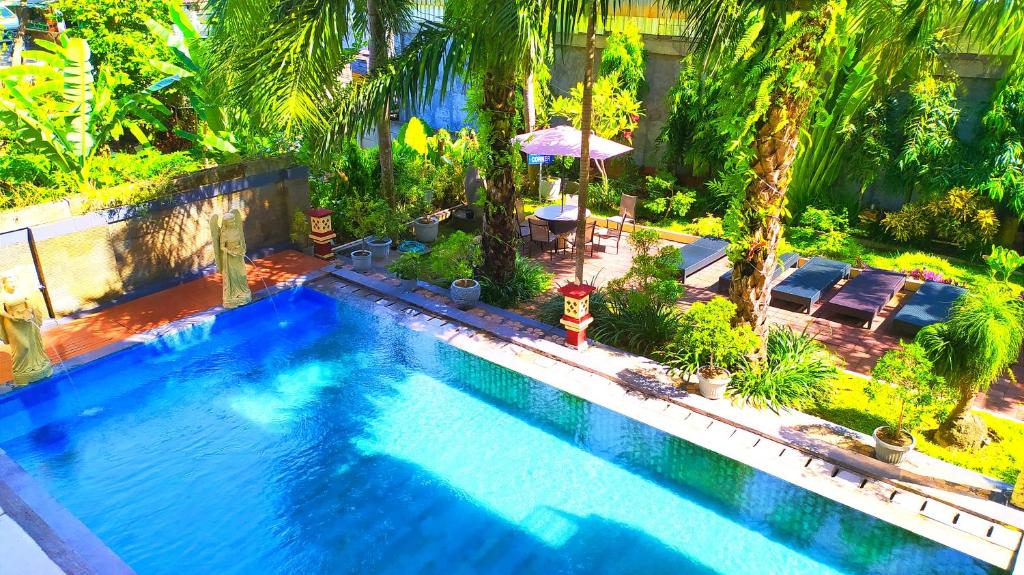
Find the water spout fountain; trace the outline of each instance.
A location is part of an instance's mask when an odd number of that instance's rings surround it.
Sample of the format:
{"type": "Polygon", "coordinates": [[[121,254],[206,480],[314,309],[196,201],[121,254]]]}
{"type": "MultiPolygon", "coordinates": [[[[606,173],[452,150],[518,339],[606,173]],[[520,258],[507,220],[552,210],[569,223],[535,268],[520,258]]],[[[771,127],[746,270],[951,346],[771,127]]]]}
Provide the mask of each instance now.
{"type": "Polygon", "coordinates": [[[20,289],[15,274],[7,273],[0,278],[0,333],[0,339],[10,345],[12,352],[12,372],[15,385],[25,385],[49,377],[52,373],[52,365],[49,358],[46,354],[40,330],[44,315],[37,300],[28,289],[20,289]]]}
{"type": "Polygon", "coordinates": [[[223,307],[230,309],[251,303],[252,295],[247,281],[245,263],[246,245],[242,225],[242,216],[240,210],[236,208],[222,215],[217,214],[212,217],[210,223],[216,266],[222,277],[223,295],[223,307]]]}

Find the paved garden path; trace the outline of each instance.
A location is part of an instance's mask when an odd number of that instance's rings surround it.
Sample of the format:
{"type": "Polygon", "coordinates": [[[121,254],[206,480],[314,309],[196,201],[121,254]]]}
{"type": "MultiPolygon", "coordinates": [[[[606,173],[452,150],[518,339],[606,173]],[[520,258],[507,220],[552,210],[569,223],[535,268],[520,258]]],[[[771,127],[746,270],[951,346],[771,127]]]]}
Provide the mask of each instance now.
{"type": "MultiPolygon", "coordinates": [[[[880,356],[898,344],[899,338],[892,333],[890,316],[899,306],[900,302],[891,302],[868,329],[863,328],[855,320],[825,312],[818,303],[808,314],[798,311],[795,306],[786,308],[771,306],[768,321],[777,325],[787,325],[797,331],[808,330],[844,360],[847,370],[864,375],[868,374],[880,356]]],[[[633,252],[624,237],[617,253],[614,246],[596,248],[593,257],[588,256],[584,269],[584,278],[588,281],[596,277],[599,285],[626,273],[632,260],[633,252]]],[[[978,407],[1008,417],[1024,420],[1024,385],[1001,379],[984,394],[979,395],[978,407]]],[[[684,308],[697,301],[706,301],[714,297],[718,279],[728,268],[728,259],[723,259],[686,279],[686,292],[681,302],[684,308]]],[[[551,256],[534,252],[533,257],[556,275],[556,284],[560,285],[574,279],[575,267],[571,254],[551,256]]],[[[1014,369],[1018,382],[1024,382],[1024,363],[1018,362],[1014,369]]],[[[826,301],[841,288],[841,284],[821,300],[826,301]]],[[[897,296],[898,300],[907,296],[906,292],[897,296]]],[[[665,241],[664,245],[682,245],[665,241]]]]}
{"type": "MultiPolygon", "coordinates": [[[[60,321],[55,325],[44,329],[43,337],[49,354],[54,362],[86,353],[176,320],[204,311],[221,303],[220,274],[211,274],[170,288],[67,321],[60,321]]],[[[291,250],[276,253],[265,258],[255,260],[255,266],[249,266],[249,285],[254,292],[265,287],[290,280],[324,266],[325,261],[291,250]]],[[[11,380],[9,351],[7,345],[0,345],[0,383],[11,380]]]]}

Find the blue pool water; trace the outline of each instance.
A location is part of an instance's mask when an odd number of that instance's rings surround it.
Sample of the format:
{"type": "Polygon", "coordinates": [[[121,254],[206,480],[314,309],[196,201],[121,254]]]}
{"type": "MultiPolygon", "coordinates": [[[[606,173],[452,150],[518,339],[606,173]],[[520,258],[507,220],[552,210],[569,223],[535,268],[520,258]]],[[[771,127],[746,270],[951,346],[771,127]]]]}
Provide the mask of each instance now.
{"type": "Polygon", "coordinates": [[[872,574],[989,573],[982,563],[446,345],[304,288],[275,297],[278,310],[265,301],[219,316],[215,322],[107,358],[0,400],[0,446],[141,574],[498,573],[872,574]]]}

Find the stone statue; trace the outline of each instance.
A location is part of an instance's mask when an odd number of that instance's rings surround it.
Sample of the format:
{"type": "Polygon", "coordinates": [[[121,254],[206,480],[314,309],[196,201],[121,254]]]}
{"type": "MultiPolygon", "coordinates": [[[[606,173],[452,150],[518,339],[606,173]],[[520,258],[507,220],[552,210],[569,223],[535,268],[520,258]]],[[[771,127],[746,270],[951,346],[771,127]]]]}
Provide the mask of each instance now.
{"type": "Polygon", "coordinates": [[[38,303],[29,290],[20,289],[14,274],[6,274],[0,280],[0,335],[0,339],[11,346],[13,380],[16,385],[24,385],[48,377],[52,374],[52,365],[45,351],[40,329],[44,315],[40,309],[38,303]]]}
{"type": "Polygon", "coordinates": [[[223,298],[223,306],[230,309],[242,306],[250,302],[252,297],[247,280],[245,263],[246,245],[242,227],[242,219],[240,211],[236,208],[222,215],[214,215],[210,222],[216,265],[222,276],[223,298]]]}

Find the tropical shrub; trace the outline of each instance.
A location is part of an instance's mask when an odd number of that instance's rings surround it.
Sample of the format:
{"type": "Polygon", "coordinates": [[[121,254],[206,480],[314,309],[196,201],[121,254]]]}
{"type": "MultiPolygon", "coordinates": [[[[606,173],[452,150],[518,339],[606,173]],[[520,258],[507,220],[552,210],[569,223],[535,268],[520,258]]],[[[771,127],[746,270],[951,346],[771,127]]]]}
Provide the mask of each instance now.
{"type": "Polygon", "coordinates": [[[696,199],[696,192],[676,186],[673,175],[668,174],[659,174],[655,176],[646,176],[646,197],[640,204],[640,216],[649,221],[656,222],[667,218],[684,217],[696,199]]]}
{"type": "Polygon", "coordinates": [[[646,70],[646,56],[643,38],[635,24],[629,22],[622,31],[613,32],[607,36],[605,45],[601,52],[601,58],[599,70],[599,76],[618,74],[621,86],[636,98],[641,98],[647,91],[646,70]]]}
{"type": "Polygon", "coordinates": [[[939,80],[928,74],[910,88],[910,109],[905,120],[904,129],[905,140],[901,151],[896,158],[896,166],[910,185],[911,191],[920,190],[927,193],[943,191],[961,182],[956,159],[959,145],[955,129],[961,113],[957,105],[956,86],[955,80],[939,80]]]}
{"type": "Polygon", "coordinates": [[[424,270],[429,280],[443,287],[448,287],[455,279],[473,278],[476,270],[482,262],[482,255],[480,243],[478,238],[461,231],[455,231],[435,244],[428,257],[424,270]]]}
{"type": "Polygon", "coordinates": [[[718,367],[731,370],[742,364],[744,357],[759,347],[759,340],[747,323],[734,327],[730,324],[736,310],[736,305],[724,298],[716,297],[706,303],[696,302],[680,316],[678,328],[672,341],[658,358],[678,375],[694,374],[701,367],[718,367]]]}
{"type": "Polygon", "coordinates": [[[1002,247],[993,245],[991,249],[990,255],[985,258],[993,279],[999,282],[1007,282],[1012,274],[1024,265],[1024,256],[1012,249],[1002,247]]]}
{"type": "Polygon", "coordinates": [[[916,340],[926,351],[928,358],[934,363],[936,372],[957,389],[959,396],[955,405],[940,426],[934,438],[941,445],[950,445],[965,449],[976,449],[981,446],[986,434],[985,423],[970,411],[978,392],[984,390],[1001,375],[1013,376],[1008,369],[1019,357],[1024,336],[1024,304],[1007,285],[994,283],[968,292],[953,304],[948,322],[926,326],[918,334],[916,340]]]}
{"type": "Polygon", "coordinates": [[[692,54],[682,60],[678,79],[669,92],[668,118],[658,139],[666,144],[666,159],[673,163],[681,164],[696,176],[708,176],[718,173],[725,164],[725,140],[715,127],[716,106],[720,89],[720,80],[718,76],[705,78],[699,64],[694,62],[692,54]]]}
{"type": "Polygon", "coordinates": [[[830,210],[821,209],[814,207],[807,207],[796,224],[788,229],[788,240],[803,256],[810,256],[819,255],[831,258],[852,260],[856,257],[860,247],[849,234],[849,223],[847,215],[830,210]]]}
{"type": "Polygon", "coordinates": [[[881,395],[880,390],[884,388],[891,390],[891,394],[885,395],[898,402],[898,408],[888,426],[879,432],[879,436],[887,443],[894,445],[908,445],[911,441],[910,434],[919,428],[927,413],[940,410],[945,403],[947,389],[943,378],[934,373],[934,366],[923,347],[916,343],[910,343],[888,351],[881,357],[872,370],[872,378],[865,390],[869,399],[876,401],[881,395]]]}
{"type": "Polygon", "coordinates": [[[149,93],[132,93],[119,97],[114,94],[120,80],[102,69],[94,78],[89,44],[84,40],[62,35],[58,43],[38,42],[47,51],[26,51],[25,56],[42,61],[42,65],[8,67],[0,72],[0,122],[14,134],[10,151],[19,154],[27,153],[42,155],[58,171],[72,178],[77,186],[87,187],[92,184],[91,170],[94,158],[106,151],[109,145],[129,131],[139,142],[148,143],[146,128],[164,129],[160,119],[169,111],[149,93]]]}
{"type": "Polygon", "coordinates": [[[657,248],[660,238],[655,230],[639,230],[628,237],[635,254],[631,267],[624,276],[609,281],[605,289],[606,313],[600,318],[596,317],[591,331],[598,340],[637,353],[647,355],[672,340],[676,330],[679,313],[674,306],[684,290],[676,279],[681,256],[678,247],[668,246],[657,248]]]}
{"type": "Polygon", "coordinates": [[[725,237],[726,235],[723,219],[719,217],[711,215],[706,215],[692,221],[683,227],[684,232],[690,234],[700,236],[725,237]]]}
{"type": "Polygon", "coordinates": [[[990,198],[1008,207],[1016,216],[1024,215],[1024,86],[1019,81],[1010,83],[997,92],[990,109],[982,119],[983,132],[981,149],[985,164],[986,176],[982,188],[990,198]]]}
{"type": "Polygon", "coordinates": [[[549,290],[552,283],[553,275],[547,272],[541,264],[517,253],[512,276],[505,284],[496,284],[489,278],[485,277],[480,280],[481,286],[481,299],[485,302],[499,307],[508,308],[515,307],[520,303],[531,299],[549,290]]]}
{"type": "Polygon", "coordinates": [[[116,97],[144,91],[149,86],[165,75],[150,65],[151,60],[166,60],[170,58],[166,45],[154,41],[146,24],[148,19],[154,19],[165,25],[171,25],[169,14],[172,8],[180,8],[182,2],[174,0],[58,0],[51,6],[56,10],[60,11],[67,25],[67,35],[87,40],[94,54],[93,64],[119,76],[119,81],[113,91],[116,97]]]}
{"type": "MultiPolygon", "coordinates": [[[[618,72],[611,72],[600,77],[594,82],[592,107],[593,111],[593,132],[600,137],[631,142],[633,132],[636,128],[642,113],[640,102],[632,92],[623,86],[618,72]]],[[[571,89],[568,97],[558,97],[551,102],[550,115],[564,117],[576,128],[580,127],[582,108],[583,85],[579,83],[571,89]]]]}
{"type": "Polygon", "coordinates": [[[766,361],[749,364],[746,368],[735,374],[730,384],[729,393],[755,407],[769,409],[775,412],[791,408],[799,409],[827,403],[831,392],[831,386],[840,374],[836,358],[818,341],[805,333],[798,333],[786,327],[772,327],[766,338],[766,361]]]}
{"type": "Polygon", "coordinates": [[[426,256],[422,254],[413,252],[407,252],[402,254],[397,258],[388,266],[388,270],[399,278],[407,280],[415,279],[419,279],[424,270],[426,256]]]}
{"type": "Polygon", "coordinates": [[[965,279],[960,268],[950,263],[948,259],[924,252],[914,251],[916,252],[903,252],[893,258],[889,267],[895,271],[900,271],[916,279],[958,285],[962,284],[965,279]]]}
{"type": "Polygon", "coordinates": [[[977,249],[992,242],[999,229],[998,217],[990,199],[979,194],[975,189],[958,187],[935,199],[905,204],[899,211],[887,214],[882,221],[883,228],[897,241],[915,241],[934,237],[960,247],[977,249]]]}

